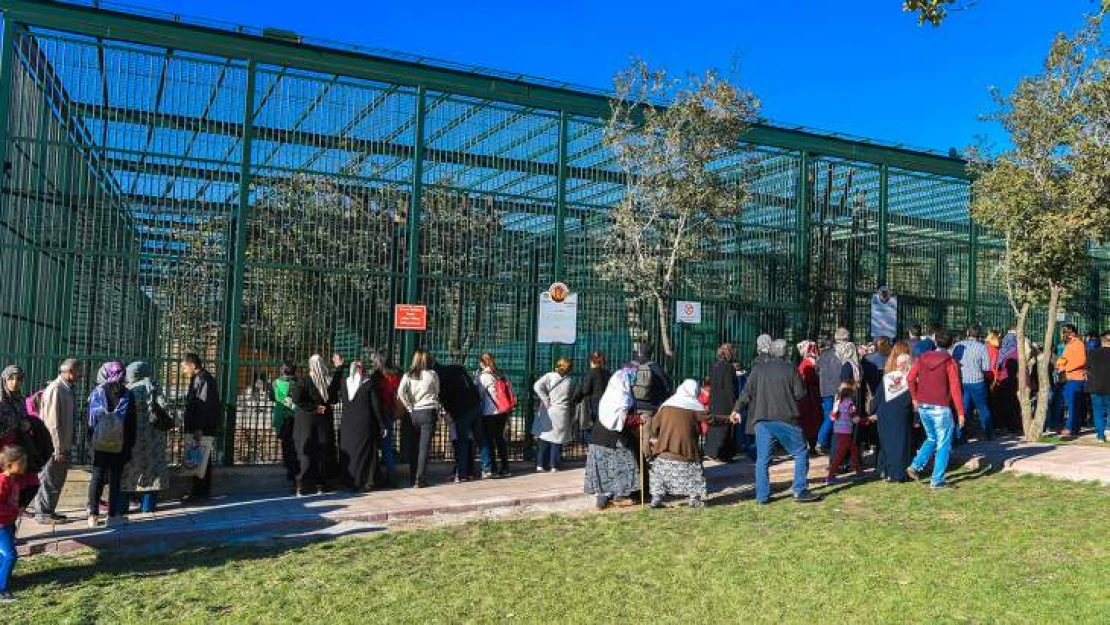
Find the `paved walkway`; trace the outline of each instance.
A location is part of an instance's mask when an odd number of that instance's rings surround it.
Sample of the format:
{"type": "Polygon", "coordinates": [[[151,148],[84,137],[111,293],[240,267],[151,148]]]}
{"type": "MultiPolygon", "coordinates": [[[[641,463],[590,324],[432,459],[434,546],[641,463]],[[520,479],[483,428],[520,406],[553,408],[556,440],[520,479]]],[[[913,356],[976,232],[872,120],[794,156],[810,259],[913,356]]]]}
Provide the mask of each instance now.
{"type": "MultiPolygon", "coordinates": [[[[25,517],[19,532],[21,554],[62,553],[85,547],[117,550],[163,552],[191,544],[222,544],[280,537],[378,531],[414,522],[533,513],[589,511],[594,499],[582,493],[583,469],[574,467],[554,474],[536,474],[523,464],[515,467],[514,477],[457,484],[441,483],[430,488],[385,490],[364,495],[336,494],[299,498],[286,495],[217,497],[204,506],[183,507],[172,501],[155,515],[133,514],[129,524],[117,528],[88,530],[82,522],[56,526],[42,526],[25,517]]],[[[1077,480],[1097,480],[1110,485],[1110,449],[1083,445],[1025,445],[1012,440],[968,444],[955,450],[952,463],[978,469],[1007,470],[1077,480]]],[[[735,464],[706,466],[712,504],[734,503],[752,496],[753,465],[746,461],[735,464]]],[[[787,496],[793,463],[788,461],[772,466],[772,478],[778,496],[787,496]]],[[[811,460],[810,482],[821,480],[828,463],[825,457],[811,460]]]]}

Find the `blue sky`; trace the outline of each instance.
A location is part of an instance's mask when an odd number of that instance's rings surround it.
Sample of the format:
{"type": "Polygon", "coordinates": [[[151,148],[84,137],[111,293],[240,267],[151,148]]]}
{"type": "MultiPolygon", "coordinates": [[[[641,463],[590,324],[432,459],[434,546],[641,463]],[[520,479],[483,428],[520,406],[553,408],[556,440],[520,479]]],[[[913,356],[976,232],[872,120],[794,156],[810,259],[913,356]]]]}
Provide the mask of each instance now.
{"type": "Polygon", "coordinates": [[[144,7],[256,26],[276,26],[308,36],[389,49],[550,78],[593,87],[609,88],[613,75],[634,55],[675,72],[700,71],[710,67],[727,68],[738,59],[741,83],[760,97],[768,120],[942,150],[970,145],[981,134],[997,145],[1005,140],[997,127],[977,119],[993,109],[987,90],[992,84],[1008,91],[1022,75],[1037,71],[1055,32],[1080,28],[1083,13],[1095,8],[1088,0],[981,0],[970,10],[954,13],[941,28],[919,27],[911,15],[901,12],[898,0],[677,2],[658,0],[607,3],[570,0],[519,2],[423,0],[419,2],[379,2],[372,0],[317,0],[311,3],[289,0],[146,0],[144,7]]]}

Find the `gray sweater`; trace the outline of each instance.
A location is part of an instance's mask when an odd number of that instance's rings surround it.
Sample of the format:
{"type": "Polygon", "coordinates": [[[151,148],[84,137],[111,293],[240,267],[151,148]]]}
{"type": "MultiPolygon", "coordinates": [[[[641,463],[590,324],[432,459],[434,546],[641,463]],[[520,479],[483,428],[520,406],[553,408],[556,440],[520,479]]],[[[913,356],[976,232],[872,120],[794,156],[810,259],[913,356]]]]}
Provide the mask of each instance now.
{"type": "Polygon", "coordinates": [[[743,408],[750,407],[746,431],[749,435],[754,433],[755,424],[761,421],[780,421],[797,426],[799,418],[798,402],[806,396],[806,389],[803,381],[796,368],[785,360],[761,355],[753,363],[748,380],[735,405],[734,412],[739,413],[743,408]]]}

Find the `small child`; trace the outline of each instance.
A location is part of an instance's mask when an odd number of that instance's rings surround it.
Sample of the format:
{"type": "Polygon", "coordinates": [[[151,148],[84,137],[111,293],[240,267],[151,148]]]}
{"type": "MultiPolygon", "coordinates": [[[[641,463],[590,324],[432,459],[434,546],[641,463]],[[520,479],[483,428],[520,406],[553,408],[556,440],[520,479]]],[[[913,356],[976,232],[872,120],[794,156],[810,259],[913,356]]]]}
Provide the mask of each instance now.
{"type": "Polygon", "coordinates": [[[855,382],[843,382],[838,390],[837,403],[829,417],[834,423],[834,429],[836,450],[835,457],[830,460],[827,477],[827,484],[832,485],[837,484],[836,473],[846,455],[850,454],[852,468],[857,476],[862,476],[859,448],[853,437],[853,430],[861,421],[856,403],[857,389],[855,382]]]}
{"type": "Polygon", "coordinates": [[[27,456],[22,447],[11,445],[0,451],[0,604],[16,601],[9,589],[12,572],[18,557],[15,547],[15,523],[20,514],[19,501],[21,486],[21,477],[25,472],[27,464],[27,456]]]}

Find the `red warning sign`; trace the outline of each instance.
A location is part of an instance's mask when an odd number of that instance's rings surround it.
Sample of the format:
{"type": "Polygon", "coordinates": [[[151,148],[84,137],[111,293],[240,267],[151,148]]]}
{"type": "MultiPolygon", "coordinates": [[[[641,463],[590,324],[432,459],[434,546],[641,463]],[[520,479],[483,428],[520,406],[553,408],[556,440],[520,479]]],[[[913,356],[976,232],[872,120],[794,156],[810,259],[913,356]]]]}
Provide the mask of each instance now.
{"type": "Polygon", "coordinates": [[[395,305],[395,330],[426,331],[427,327],[427,310],[425,305],[395,305]]]}

